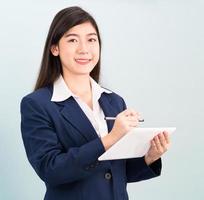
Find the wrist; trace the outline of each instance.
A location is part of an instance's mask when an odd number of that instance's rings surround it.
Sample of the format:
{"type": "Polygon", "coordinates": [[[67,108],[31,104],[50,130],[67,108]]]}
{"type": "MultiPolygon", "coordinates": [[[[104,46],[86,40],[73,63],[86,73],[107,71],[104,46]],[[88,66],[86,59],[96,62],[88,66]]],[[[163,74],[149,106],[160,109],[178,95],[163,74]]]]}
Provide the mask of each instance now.
{"type": "Polygon", "coordinates": [[[101,140],[104,146],[105,150],[109,149],[114,143],[113,141],[112,134],[111,136],[109,132],[107,135],[101,138],[101,140]]]}
{"type": "Polygon", "coordinates": [[[105,150],[109,149],[111,146],[119,140],[117,136],[114,131],[110,131],[107,135],[101,138],[101,140],[104,146],[105,150]]]}
{"type": "Polygon", "coordinates": [[[154,161],[151,157],[146,154],[144,158],[145,161],[147,165],[149,165],[153,163],[154,161]]]}

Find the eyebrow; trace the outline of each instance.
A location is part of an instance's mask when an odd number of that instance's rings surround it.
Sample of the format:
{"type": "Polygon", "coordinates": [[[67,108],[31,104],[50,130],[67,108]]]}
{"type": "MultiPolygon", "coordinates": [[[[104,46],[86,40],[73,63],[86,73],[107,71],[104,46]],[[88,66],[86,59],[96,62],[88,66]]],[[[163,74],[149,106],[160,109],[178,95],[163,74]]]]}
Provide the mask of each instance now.
{"type": "MultiPolygon", "coordinates": [[[[66,38],[72,36],[80,37],[78,36],[80,35],[72,33],[70,34],[65,34],[65,36],[66,38]]],[[[90,33],[86,35],[89,36],[93,36],[91,35],[97,36],[97,34],[95,33],[90,33]]]]}

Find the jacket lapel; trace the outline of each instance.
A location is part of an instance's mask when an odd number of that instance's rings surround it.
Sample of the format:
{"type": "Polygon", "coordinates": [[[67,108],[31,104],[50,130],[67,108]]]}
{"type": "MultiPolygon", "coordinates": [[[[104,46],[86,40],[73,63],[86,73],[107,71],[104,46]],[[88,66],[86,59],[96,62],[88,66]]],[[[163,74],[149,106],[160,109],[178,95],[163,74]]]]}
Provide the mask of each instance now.
{"type": "MultiPolygon", "coordinates": [[[[99,100],[99,103],[104,113],[105,117],[116,117],[119,111],[115,111],[117,110],[112,106],[111,102],[111,98],[109,98],[110,96],[103,93],[102,94],[99,100]]],[[[108,131],[109,133],[112,129],[114,122],[114,120],[108,120],[106,122],[108,127],[108,131]]]]}
{"type": "MultiPolygon", "coordinates": [[[[90,141],[97,138],[98,136],[94,128],[89,120],[81,108],[72,96],[70,98],[62,102],[56,102],[56,104],[63,106],[61,110],[61,113],[65,119],[71,123],[80,133],[87,141],[90,141]]],[[[110,96],[103,93],[102,94],[99,100],[99,103],[103,111],[105,116],[114,117],[116,116],[118,112],[115,109],[111,104],[111,98],[108,97],[110,96]]],[[[114,121],[110,120],[112,121],[106,121],[108,128],[108,132],[110,132],[113,126],[114,122],[114,121]]]]}
{"type": "Polygon", "coordinates": [[[70,98],[63,102],[64,106],[61,111],[61,113],[64,117],[67,120],[79,131],[84,138],[88,141],[92,140],[98,137],[98,136],[94,128],[89,120],[81,108],[72,96],[70,98]]]}

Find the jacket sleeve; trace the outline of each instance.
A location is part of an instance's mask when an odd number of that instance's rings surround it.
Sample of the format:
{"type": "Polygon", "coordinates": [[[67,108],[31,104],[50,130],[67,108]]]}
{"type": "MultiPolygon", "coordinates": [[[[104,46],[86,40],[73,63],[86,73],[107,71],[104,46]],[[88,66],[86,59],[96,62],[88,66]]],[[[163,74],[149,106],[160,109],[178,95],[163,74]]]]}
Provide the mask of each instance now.
{"type": "MultiPolygon", "coordinates": [[[[135,182],[144,180],[156,177],[160,175],[162,166],[161,158],[160,158],[150,165],[148,166],[145,161],[144,156],[139,158],[127,159],[126,162],[126,170],[127,182],[135,182]]],[[[123,104],[123,109],[124,111],[127,107],[125,102],[122,98],[123,104]]]]}
{"type": "Polygon", "coordinates": [[[149,166],[145,163],[144,156],[140,158],[138,158],[130,159],[126,160],[126,168],[127,182],[136,182],[140,181],[145,180],[159,176],[161,172],[161,158],[160,158],[156,161],[150,165],[149,166]]]}
{"type": "Polygon", "coordinates": [[[58,139],[58,137],[46,111],[43,106],[38,103],[34,100],[28,97],[24,97],[21,102],[21,131],[24,144],[27,156],[29,161],[36,172],[44,182],[54,186],[61,184],[73,182],[91,175],[95,170],[99,170],[102,166],[101,162],[97,160],[100,155],[105,152],[105,150],[100,138],[95,139],[79,147],[70,147],[67,152],[61,144],[58,139]]]}

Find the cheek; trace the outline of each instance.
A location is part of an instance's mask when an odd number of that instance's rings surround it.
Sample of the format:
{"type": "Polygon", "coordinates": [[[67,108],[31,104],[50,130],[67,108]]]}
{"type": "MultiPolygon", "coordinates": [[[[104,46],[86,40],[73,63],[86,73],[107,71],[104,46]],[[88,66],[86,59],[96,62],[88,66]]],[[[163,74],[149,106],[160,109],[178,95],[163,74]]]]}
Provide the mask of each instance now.
{"type": "Polygon", "coordinates": [[[65,49],[64,48],[61,52],[61,58],[64,60],[72,60],[75,54],[73,50],[71,48],[67,49],[69,48],[65,49]]]}
{"type": "Polygon", "coordinates": [[[97,47],[94,47],[92,53],[93,51],[94,58],[98,60],[100,55],[100,50],[99,46],[95,46],[97,47]]]}

